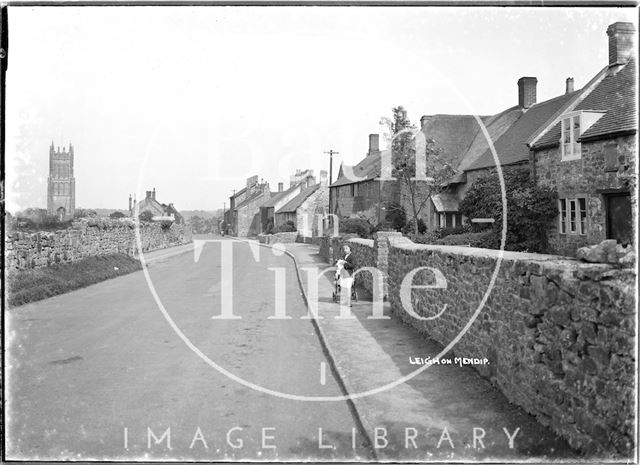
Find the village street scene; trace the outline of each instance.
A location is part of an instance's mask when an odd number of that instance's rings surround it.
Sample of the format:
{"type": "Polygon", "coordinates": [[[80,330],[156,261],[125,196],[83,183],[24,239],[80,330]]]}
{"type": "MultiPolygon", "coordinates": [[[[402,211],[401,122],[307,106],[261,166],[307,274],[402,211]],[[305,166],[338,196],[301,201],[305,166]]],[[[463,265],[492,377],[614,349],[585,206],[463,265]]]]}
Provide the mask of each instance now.
{"type": "Polygon", "coordinates": [[[637,223],[638,219],[637,10],[633,8],[549,8],[329,7],[24,8],[3,6],[2,79],[6,84],[4,170],[3,460],[298,462],[440,462],[637,463],[637,223]]]}

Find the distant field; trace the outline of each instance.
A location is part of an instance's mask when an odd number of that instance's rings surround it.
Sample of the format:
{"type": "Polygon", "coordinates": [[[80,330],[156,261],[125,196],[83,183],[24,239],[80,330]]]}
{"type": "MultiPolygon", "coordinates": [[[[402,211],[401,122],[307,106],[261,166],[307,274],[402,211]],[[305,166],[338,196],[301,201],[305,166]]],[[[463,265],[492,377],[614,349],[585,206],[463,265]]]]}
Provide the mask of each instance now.
{"type": "Polygon", "coordinates": [[[61,294],[99,282],[136,271],[142,269],[138,259],[122,254],[111,254],[109,255],[89,257],[74,262],[54,265],[49,267],[22,271],[12,271],[7,273],[8,305],[14,307],[61,294]]]}

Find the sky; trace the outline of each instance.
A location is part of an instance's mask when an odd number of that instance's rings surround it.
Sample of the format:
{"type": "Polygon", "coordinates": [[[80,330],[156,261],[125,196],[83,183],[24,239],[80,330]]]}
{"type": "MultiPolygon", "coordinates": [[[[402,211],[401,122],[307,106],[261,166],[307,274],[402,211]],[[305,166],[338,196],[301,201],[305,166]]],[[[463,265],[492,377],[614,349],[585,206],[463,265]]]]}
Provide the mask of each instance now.
{"type": "Polygon", "coordinates": [[[578,90],[608,63],[607,25],[619,21],[637,22],[637,10],[630,8],[387,7],[9,7],[9,57],[6,87],[6,155],[7,211],[14,212],[30,207],[46,207],[49,145],[75,147],[76,207],[127,209],[129,193],[143,198],[145,191],[156,187],[158,201],[183,209],[216,210],[254,174],[269,182],[273,191],[297,169],[329,170],[329,156],[323,152],[334,149],[333,180],[337,175],[340,163],[355,164],[366,155],[369,133],[383,133],[379,118],[391,115],[391,108],[402,104],[416,125],[424,114],[494,114],[517,104],[517,80],[523,76],[536,76],[538,102],[564,94],[566,77],[573,77],[578,90]]]}

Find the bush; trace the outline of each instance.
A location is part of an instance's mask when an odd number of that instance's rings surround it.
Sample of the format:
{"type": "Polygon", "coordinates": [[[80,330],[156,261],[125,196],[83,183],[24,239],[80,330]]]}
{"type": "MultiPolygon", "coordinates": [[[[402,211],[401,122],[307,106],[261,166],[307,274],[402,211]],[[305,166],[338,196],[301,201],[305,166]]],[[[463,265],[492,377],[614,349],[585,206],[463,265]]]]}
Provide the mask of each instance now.
{"type": "MultiPolygon", "coordinates": [[[[508,209],[507,222],[507,238],[505,249],[536,252],[544,252],[548,251],[547,231],[557,215],[557,194],[555,190],[538,186],[530,179],[529,171],[521,169],[503,171],[508,209]]],[[[497,171],[493,170],[487,174],[477,179],[466,194],[460,205],[460,212],[470,218],[495,218],[492,228],[495,237],[490,242],[499,246],[502,229],[502,195],[497,171]]]]}
{"type": "Polygon", "coordinates": [[[435,241],[434,244],[443,245],[459,245],[484,248],[495,248],[486,246],[491,244],[495,235],[493,231],[485,231],[483,232],[475,232],[477,233],[470,232],[459,234],[451,234],[435,241]]]}
{"type": "Polygon", "coordinates": [[[274,222],[273,218],[269,218],[265,230],[265,234],[273,234],[274,230],[274,222]]]}
{"type": "Polygon", "coordinates": [[[124,218],[126,215],[124,213],[117,211],[116,211],[112,213],[108,216],[112,219],[117,219],[124,218]]]}
{"type": "Polygon", "coordinates": [[[143,222],[151,222],[153,218],[154,214],[150,211],[147,210],[140,213],[139,218],[140,221],[143,222]]]}
{"type": "Polygon", "coordinates": [[[7,273],[8,289],[7,297],[9,305],[13,307],[40,300],[67,292],[141,269],[140,262],[136,259],[124,254],[117,253],[108,255],[88,257],[74,262],[58,264],[43,268],[29,270],[11,271],[7,273]]]}
{"type": "Polygon", "coordinates": [[[277,229],[278,232],[294,232],[297,230],[293,221],[289,220],[279,226],[277,229]]]}
{"type": "Polygon", "coordinates": [[[401,231],[405,226],[407,222],[406,214],[405,210],[401,206],[393,204],[388,204],[385,208],[387,212],[385,219],[385,224],[390,228],[396,231],[401,231]]]}
{"type": "Polygon", "coordinates": [[[343,234],[348,234],[353,233],[357,234],[361,238],[370,238],[372,232],[374,228],[372,226],[367,220],[360,218],[347,218],[340,221],[339,226],[339,232],[343,234]]]}

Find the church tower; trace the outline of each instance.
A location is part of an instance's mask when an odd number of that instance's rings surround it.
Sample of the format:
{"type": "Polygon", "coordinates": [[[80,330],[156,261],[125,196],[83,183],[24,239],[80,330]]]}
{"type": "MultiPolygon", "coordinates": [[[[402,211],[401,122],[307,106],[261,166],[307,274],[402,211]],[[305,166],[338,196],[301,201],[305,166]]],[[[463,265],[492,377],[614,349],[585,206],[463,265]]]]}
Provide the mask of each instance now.
{"type": "Polygon", "coordinates": [[[70,143],[68,153],[64,146],[61,152],[60,148],[54,149],[53,140],[50,147],[49,160],[48,195],[47,208],[48,214],[57,216],[62,221],[72,219],[75,212],[75,189],[74,166],[74,154],[73,147],[70,143]]]}

